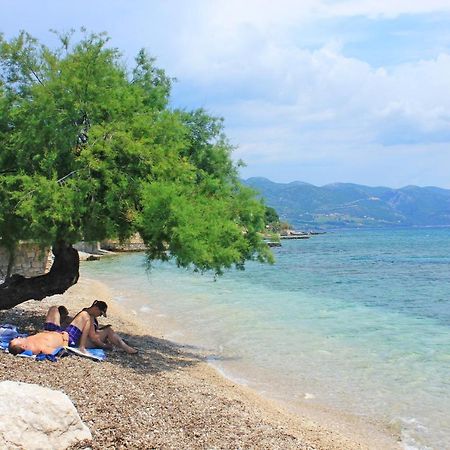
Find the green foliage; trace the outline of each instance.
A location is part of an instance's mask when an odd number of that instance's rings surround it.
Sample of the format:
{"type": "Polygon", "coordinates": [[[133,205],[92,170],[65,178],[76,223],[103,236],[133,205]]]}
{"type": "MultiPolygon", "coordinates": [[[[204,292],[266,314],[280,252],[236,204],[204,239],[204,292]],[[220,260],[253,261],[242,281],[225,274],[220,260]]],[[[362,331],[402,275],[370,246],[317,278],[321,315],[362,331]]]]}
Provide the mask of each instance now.
{"type": "Polygon", "coordinates": [[[265,224],[268,225],[274,225],[280,222],[279,216],[277,212],[274,208],[266,206],[265,211],[265,224]]]}
{"type": "Polygon", "coordinates": [[[264,214],[265,230],[265,234],[266,240],[269,236],[273,240],[277,240],[277,236],[281,230],[281,223],[277,212],[273,207],[266,206],[264,214]]]}
{"type": "Polygon", "coordinates": [[[13,248],[21,240],[29,240],[48,245],[60,240],[73,243],[79,240],[94,241],[110,238],[124,239],[139,231],[147,244],[149,258],[174,259],[183,267],[191,265],[202,271],[211,269],[217,272],[232,266],[242,268],[247,259],[272,260],[258,233],[263,229],[265,208],[252,191],[239,183],[236,166],[231,159],[232,148],[224,135],[222,120],[210,116],[204,111],[173,111],[168,106],[172,81],[143,50],[138,53],[133,69],[127,69],[118,50],[108,46],[108,36],[83,33],[81,40],[72,44],[72,33],[59,35],[61,46],[53,50],[41,44],[25,32],[9,42],[0,37],[0,244],[13,248]]]}
{"type": "Polygon", "coordinates": [[[258,233],[262,227],[262,216],[263,208],[260,203],[252,199],[253,192],[243,189],[225,195],[207,183],[175,184],[162,181],[146,185],[144,189],[144,206],[141,218],[143,225],[141,233],[147,244],[150,258],[165,259],[168,254],[175,255],[178,266],[186,267],[192,262],[200,271],[212,269],[217,273],[221,272],[222,267],[230,268],[233,264],[242,269],[245,260],[251,258],[256,248],[261,260],[270,260],[271,256],[266,245],[262,243],[258,233]],[[156,226],[149,228],[144,226],[151,222],[156,226]]]}

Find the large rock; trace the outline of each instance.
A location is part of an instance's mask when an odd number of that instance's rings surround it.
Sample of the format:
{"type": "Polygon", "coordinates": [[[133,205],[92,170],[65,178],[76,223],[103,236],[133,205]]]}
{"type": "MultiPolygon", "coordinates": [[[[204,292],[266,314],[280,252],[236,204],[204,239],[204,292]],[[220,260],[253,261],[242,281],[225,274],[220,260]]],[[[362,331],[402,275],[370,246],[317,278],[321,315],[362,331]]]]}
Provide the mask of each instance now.
{"type": "Polygon", "coordinates": [[[0,449],[24,449],[28,450],[49,449],[64,449],[77,442],[87,439],[92,439],[90,431],[82,422],[72,402],[64,393],[32,384],[8,381],[0,382],[0,449]]]}

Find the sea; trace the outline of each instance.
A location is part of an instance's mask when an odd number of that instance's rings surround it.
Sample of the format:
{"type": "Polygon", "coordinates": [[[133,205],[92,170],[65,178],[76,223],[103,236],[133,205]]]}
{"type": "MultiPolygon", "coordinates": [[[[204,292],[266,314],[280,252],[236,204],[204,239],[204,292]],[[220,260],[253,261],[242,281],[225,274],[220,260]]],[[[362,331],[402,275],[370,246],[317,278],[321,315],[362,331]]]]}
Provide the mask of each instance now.
{"type": "Polygon", "coordinates": [[[113,288],[117,301],[135,310],[142,319],[156,320],[166,327],[165,338],[201,348],[208,356],[209,361],[227,377],[255,389],[263,395],[294,405],[320,405],[360,417],[369,422],[382,424],[399,435],[405,449],[450,449],[450,228],[412,228],[408,229],[346,230],[311,236],[308,240],[284,240],[281,247],[273,249],[276,261],[273,265],[249,262],[244,271],[231,270],[219,277],[178,268],[172,263],[153,263],[149,269],[144,253],[125,254],[83,264],[82,275],[103,281],[113,288]]]}

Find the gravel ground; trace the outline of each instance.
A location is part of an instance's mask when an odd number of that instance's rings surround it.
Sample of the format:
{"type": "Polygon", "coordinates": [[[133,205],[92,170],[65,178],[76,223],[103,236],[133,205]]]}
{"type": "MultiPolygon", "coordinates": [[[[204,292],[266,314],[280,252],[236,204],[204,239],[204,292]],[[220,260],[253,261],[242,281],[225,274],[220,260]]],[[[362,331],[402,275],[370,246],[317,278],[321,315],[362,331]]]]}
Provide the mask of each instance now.
{"type": "Polygon", "coordinates": [[[102,323],[109,323],[133,346],[139,349],[139,355],[128,355],[118,350],[109,352],[107,361],[100,363],[74,356],[59,359],[55,364],[49,361],[38,362],[0,352],[0,380],[10,380],[34,383],[65,392],[74,403],[82,419],[92,432],[93,442],[77,444],[73,449],[89,448],[96,449],[312,449],[339,449],[346,450],[372,448],[377,449],[397,448],[394,440],[387,436],[377,436],[377,441],[366,442],[362,432],[357,437],[322,426],[304,417],[295,416],[284,411],[273,403],[260,398],[252,391],[225,379],[206,363],[202,355],[155,336],[127,311],[122,310],[107,297],[106,288],[96,281],[81,279],[79,283],[62,296],[55,296],[40,302],[30,301],[9,311],[0,311],[0,323],[15,323],[21,331],[33,333],[41,330],[48,306],[64,304],[72,314],[91,304],[93,299],[100,298],[109,302],[108,319],[103,319],[102,323]]]}

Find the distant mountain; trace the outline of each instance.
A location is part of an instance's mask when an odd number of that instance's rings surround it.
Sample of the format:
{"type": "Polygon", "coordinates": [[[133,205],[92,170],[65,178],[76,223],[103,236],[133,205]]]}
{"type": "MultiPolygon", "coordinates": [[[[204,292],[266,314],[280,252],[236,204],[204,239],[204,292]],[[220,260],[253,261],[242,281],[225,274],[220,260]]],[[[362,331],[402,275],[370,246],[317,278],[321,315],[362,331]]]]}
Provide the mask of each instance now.
{"type": "Polygon", "coordinates": [[[275,208],[282,219],[290,223],[297,228],[375,227],[408,226],[450,226],[450,190],[433,187],[427,187],[407,186],[400,189],[395,189],[384,187],[375,187],[346,183],[335,183],[319,187],[314,185],[297,181],[285,184],[273,182],[265,178],[251,178],[242,182],[257,190],[265,200],[267,205],[275,208]]]}

